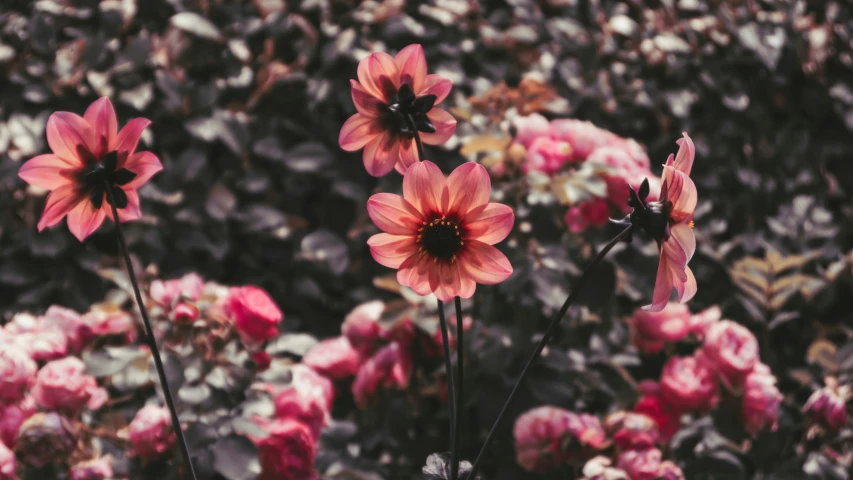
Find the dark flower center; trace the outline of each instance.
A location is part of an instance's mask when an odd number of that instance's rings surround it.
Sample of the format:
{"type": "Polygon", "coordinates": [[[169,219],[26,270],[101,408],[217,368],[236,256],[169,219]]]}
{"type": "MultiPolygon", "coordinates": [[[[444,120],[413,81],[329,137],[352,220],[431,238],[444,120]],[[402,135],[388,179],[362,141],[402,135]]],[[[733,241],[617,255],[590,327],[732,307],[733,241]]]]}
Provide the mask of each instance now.
{"type": "Polygon", "coordinates": [[[419,238],[421,243],[422,249],[432,256],[437,258],[446,259],[454,259],[456,254],[464,244],[460,232],[456,223],[443,217],[433,220],[422,227],[419,238]]]}
{"type": "Polygon", "coordinates": [[[648,202],[643,226],[648,234],[659,243],[668,239],[668,232],[667,228],[671,207],[670,203],[654,202],[648,202]]]}
{"type": "MultiPolygon", "coordinates": [[[[127,208],[128,198],[121,186],[127,184],[135,178],[137,174],[125,168],[117,168],[118,152],[113,151],[106,154],[97,162],[89,162],[89,167],[82,172],[80,180],[84,188],[88,192],[90,200],[96,209],[101,207],[108,188],[116,208],[127,208]]],[[[110,195],[106,195],[109,202],[110,195]]]]}
{"type": "Polygon", "coordinates": [[[433,133],[437,130],[426,114],[433,108],[437,97],[433,94],[423,95],[417,98],[409,83],[403,83],[395,94],[391,95],[389,104],[382,107],[383,112],[381,118],[383,124],[385,128],[407,138],[413,138],[416,131],[433,133]]]}

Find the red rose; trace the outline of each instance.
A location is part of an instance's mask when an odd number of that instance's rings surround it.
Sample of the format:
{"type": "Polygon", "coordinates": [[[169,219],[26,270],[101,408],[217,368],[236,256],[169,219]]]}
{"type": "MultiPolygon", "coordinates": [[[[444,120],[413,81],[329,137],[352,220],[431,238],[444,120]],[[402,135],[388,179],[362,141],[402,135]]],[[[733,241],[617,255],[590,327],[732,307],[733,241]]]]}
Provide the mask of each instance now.
{"type": "Polygon", "coordinates": [[[597,418],[586,414],[579,414],[551,406],[543,406],[532,409],[517,418],[513,429],[517,459],[520,466],[529,471],[544,473],[563,463],[577,461],[591,450],[601,449],[606,444],[606,435],[597,418]]]}
{"type": "Polygon", "coordinates": [[[661,436],[661,441],[665,443],[680,429],[681,423],[680,419],[681,413],[666,403],[660,392],[660,385],[656,382],[647,380],[640,383],[639,388],[642,394],[634,408],[635,412],[644,414],[653,419],[656,423],[661,436]]]}
{"type": "Polygon", "coordinates": [[[312,395],[308,390],[295,387],[289,387],[283,389],[277,393],[274,400],[275,408],[275,416],[277,420],[286,419],[291,419],[296,420],[309,427],[315,439],[319,439],[320,433],[327,423],[327,418],[328,412],[326,408],[326,403],[324,398],[312,395]]]}
{"type": "Polygon", "coordinates": [[[701,358],[693,357],[671,357],[664,366],[660,383],[661,394],[668,404],[680,412],[701,411],[706,410],[715,405],[717,398],[717,382],[713,372],[701,358]]]}
{"type": "Polygon", "coordinates": [[[268,436],[259,440],[257,444],[262,472],[258,480],[313,480],[317,477],[314,468],[314,463],[317,451],[316,441],[309,427],[293,419],[281,419],[261,427],[268,431],[268,436]]]}
{"type": "Polygon", "coordinates": [[[170,413],[167,408],[148,404],[138,411],[128,427],[128,434],[131,444],[130,455],[140,457],[146,460],[154,460],[170,450],[176,441],[176,437],[173,431],[170,413]]]}
{"type": "Polygon", "coordinates": [[[739,388],[757,363],[759,358],[758,343],[754,335],[745,327],[735,322],[728,320],[722,320],[711,325],[707,330],[703,346],[703,351],[722,381],[729,387],[739,388]]]}
{"type": "Polygon", "coordinates": [[[630,412],[620,411],[609,415],[605,419],[604,426],[606,430],[612,437],[615,443],[622,449],[642,449],[653,447],[659,440],[660,435],[656,422],[650,417],[644,414],[630,412]]]}
{"type": "Polygon", "coordinates": [[[251,358],[255,365],[256,372],[260,372],[264,371],[269,368],[272,360],[270,355],[266,351],[260,350],[252,353],[251,358]]]}
{"type": "Polygon", "coordinates": [[[243,287],[235,287],[231,289],[225,303],[225,310],[235,323],[236,329],[245,343],[252,345],[260,344],[278,335],[278,325],[283,317],[282,312],[266,292],[258,287],[254,286],[245,286],[243,287]]]}
{"type": "Polygon", "coordinates": [[[27,353],[16,346],[7,344],[0,344],[0,403],[15,403],[22,399],[25,392],[29,390],[34,381],[36,372],[38,367],[35,361],[27,355],[27,353]]]}
{"type": "Polygon", "coordinates": [[[359,369],[361,362],[361,356],[353,347],[348,339],[342,336],[323,340],[313,347],[303,356],[302,363],[322,374],[333,379],[344,379],[353,377],[359,369]]]}
{"type": "Polygon", "coordinates": [[[631,334],[632,343],[641,351],[648,353],[658,353],[666,342],[676,342],[686,337],[690,331],[691,314],[686,305],[671,302],[662,310],[658,312],[653,312],[640,308],[635,310],[629,321],[631,328],[631,334]]]}
{"type": "Polygon", "coordinates": [[[610,208],[606,199],[600,198],[581,203],[579,206],[573,207],[568,210],[565,216],[565,220],[568,230],[574,233],[581,233],[591,226],[598,227],[605,225],[609,222],[610,208]]]}
{"type": "Polygon", "coordinates": [[[39,371],[32,392],[33,397],[40,406],[48,410],[57,410],[70,413],[78,413],[84,407],[95,410],[101,407],[108,397],[107,392],[98,386],[95,378],[84,374],[85,366],[82,361],[74,357],[66,357],[66,358],[49,362],[39,371]]]}

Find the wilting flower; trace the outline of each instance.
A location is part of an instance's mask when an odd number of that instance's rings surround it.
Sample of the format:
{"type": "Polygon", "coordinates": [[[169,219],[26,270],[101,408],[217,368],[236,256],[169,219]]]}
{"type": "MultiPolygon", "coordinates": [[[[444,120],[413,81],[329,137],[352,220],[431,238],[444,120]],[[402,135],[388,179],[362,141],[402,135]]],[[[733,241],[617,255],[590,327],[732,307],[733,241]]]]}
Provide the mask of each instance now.
{"type": "Polygon", "coordinates": [[[130,121],[119,132],[116,114],[109,99],[105,96],[91,104],[82,117],[70,112],[56,112],[48,119],[46,132],[48,143],[53,153],[38,156],[24,163],[18,175],[29,184],[51,191],[38,227],[40,231],[58,223],[67,215],[69,229],[81,242],[95,231],[106,218],[113,218],[107,191],[111,191],[121,222],[139,219],[141,214],[137,189],[163,168],[159,160],[152,152],[135,152],[143,131],[151,123],[147,119],[137,118],[130,121]]]}
{"type": "Polygon", "coordinates": [[[260,462],[262,471],[259,480],[314,480],[316,476],[314,465],[317,449],[316,441],[309,427],[293,419],[282,419],[260,425],[269,435],[257,441],[260,462]]]}
{"type": "Polygon", "coordinates": [[[451,81],[438,75],[428,74],[424,53],[421,45],[410,45],[400,51],[395,58],[383,52],[374,52],[360,62],[358,68],[358,81],[351,80],[352,98],[358,112],[349,118],[342,127],[339,137],[340,146],[347,151],[355,151],[364,148],[363,159],[367,172],[374,176],[382,176],[390,172],[395,166],[402,174],[410,166],[419,160],[414,138],[417,131],[423,143],[434,145],[442,144],[450,138],[455,130],[456,121],[447,111],[433,107],[448,96],[452,86],[451,81]]]}
{"type": "Polygon", "coordinates": [[[826,386],[821,389],[814,392],[809,398],[803,408],[803,413],[809,417],[811,421],[819,423],[833,431],[837,431],[847,425],[848,419],[846,404],[851,397],[851,387],[848,385],[839,385],[839,383],[834,377],[827,377],[825,380],[826,386]]]}
{"type": "Polygon", "coordinates": [[[660,469],[662,453],[656,448],[649,448],[642,450],[625,450],[619,455],[618,462],[618,466],[626,472],[630,480],[653,480],[657,478],[660,469]]]}
{"type": "Polygon", "coordinates": [[[492,245],[501,241],[510,233],[514,219],[513,210],[504,204],[488,203],[491,189],[490,179],[484,167],[475,163],[467,163],[455,169],[447,179],[432,162],[425,161],[411,167],[404,176],[403,197],[385,193],[374,194],[368,201],[368,213],[375,224],[385,232],[372,236],[368,241],[373,259],[385,266],[398,269],[396,280],[423,296],[433,292],[439,300],[449,301],[455,297],[470,298],[475,291],[476,283],[495,284],[504,281],[513,272],[507,257],[492,245]]]}
{"type": "Polygon", "coordinates": [[[606,417],[604,423],[605,430],[612,436],[614,443],[622,449],[643,449],[654,446],[659,440],[660,435],[656,422],[650,417],[644,414],[623,411],[619,411],[611,414],[606,417]]]}
{"type": "Polygon", "coordinates": [[[648,212],[645,227],[657,241],[660,249],[660,259],[652,302],[647,308],[652,311],[661,311],[668,303],[673,288],[677,290],[679,302],[683,303],[689,300],[695,295],[697,288],[695,277],[687,265],[695,252],[696,244],[692,224],[697,198],[696,188],[689,176],[694,162],[695,152],[693,142],[685,132],[683,138],[678,140],[679,149],[674,158],[671,154],[664,167],[661,182],[660,202],[650,202],[646,206],[648,212]]]}
{"type": "Polygon", "coordinates": [[[328,413],[326,405],[325,399],[311,394],[309,391],[292,386],[280,390],[274,398],[275,414],[275,419],[284,419],[288,418],[296,420],[308,426],[312,433],[315,439],[319,439],[322,429],[326,426],[328,413]]]}
{"type": "Polygon", "coordinates": [[[728,386],[736,388],[741,386],[747,374],[751,372],[759,360],[759,349],[757,339],[746,327],[730,320],[723,320],[713,324],[706,332],[702,350],[723,382],[728,386]]]}
{"type": "Polygon", "coordinates": [[[706,410],[714,406],[717,400],[717,383],[714,373],[701,356],[697,355],[693,357],[672,357],[665,363],[661,376],[660,387],[661,395],[671,407],[681,412],[698,411],[706,410]]]}
{"type": "Polygon", "coordinates": [[[744,394],[742,408],[744,427],[747,432],[754,437],[763,429],[768,426],[773,430],[777,428],[778,409],[783,398],[776,385],[776,378],[765,364],[758,363],[750,374],[746,377],[744,385],[744,394]]]}
{"type": "Polygon", "coordinates": [[[381,328],[379,322],[385,309],[385,303],[379,300],[375,300],[369,302],[363,303],[355,307],[345,318],[341,328],[342,333],[349,341],[353,348],[363,354],[368,355],[374,351],[381,332],[381,328]]]}
{"type": "Polygon", "coordinates": [[[104,480],[113,478],[114,474],[112,466],[112,458],[109,454],[105,456],[77,463],[71,467],[70,471],[69,480],[104,480]]]}
{"type": "Polygon", "coordinates": [[[675,342],[683,339],[690,333],[691,321],[691,314],[686,305],[675,303],[670,303],[660,311],[654,312],[644,309],[636,309],[628,322],[631,327],[631,341],[641,351],[648,353],[656,353],[660,351],[666,342],[675,342]]]}
{"type": "Polygon", "coordinates": [[[666,442],[680,429],[680,419],[681,413],[668,404],[667,400],[662,395],[659,382],[647,380],[640,382],[639,389],[642,395],[635,405],[634,411],[646,415],[654,420],[657,425],[661,437],[661,441],[666,442]]]}
{"type": "Polygon", "coordinates": [[[130,424],[127,433],[131,443],[130,456],[138,456],[146,460],[153,460],[170,450],[175,443],[176,437],[173,431],[169,409],[149,404],[139,410],[130,424]]]}
{"type": "Polygon", "coordinates": [[[16,459],[15,455],[7,446],[0,442],[0,480],[13,480],[17,478],[15,474],[16,468],[16,459]]]}
{"type": "Polygon", "coordinates": [[[258,287],[251,286],[236,287],[232,288],[225,304],[225,309],[228,315],[233,319],[237,330],[244,342],[254,345],[262,343],[278,334],[278,325],[283,318],[283,314],[276,304],[264,290],[258,287]]]}
{"type": "Polygon", "coordinates": [[[352,386],[352,390],[356,404],[362,409],[366,408],[381,388],[402,390],[407,388],[413,368],[411,354],[395,342],[382,348],[360,368],[352,386]]]}
{"type": "Polygon", "coordinates": [[[7,344],[0,344],[0,403],[15,403],[22,399],[25,393],[28,391],[35,379],[36,372],[38,367],[35,361],[30,358],[25,351],[16,346],[7,344]]]}
{"type": "Polygon", "coordinates": [[[358,351],[354,349],[347,337],[340,336],[323,340],[309,350],[303,357],[302,362],[319,373],[333,379],[344,379],[353,377],[361,365],[362,358],[358,351]]]}
{"type": "Polygon", "coordinates": [[[76,357],[66,357],[66,358],[49,362],[39,371],[32,392],[33,397],[40,406],[48,410],[58,410],[71,413],[78,413],[84,406],[92,410],[100,408],[108,398],[107,392],[102,388],[98,387],[95,378],[84,374],[85,364],[76,357]]]}
{"type": "Polygon", "coordinates": [[[77,444],[78,440],[78,431],[69,419],[56,412],[48,412],[46,413],[36,413],[26,420],[20,428],[16,442],[16,451],[24,461],[38,468],[50,463],[66,460],[77,444]]]}
{"type": "Polygon", "coordinates": [[[14,447],[17,434],[23,422],[34,414],[36,409],[35,403],[31,397],[27,397],[19,403],[4,406],[0,406],[0,443],[4,444],[10,447],[14,447]]]}
{"type": "Polygon", "coordinates": [[[583,457],[590,451],[597,450],[606,445],[606,435],[597,417],[586,414],[579,414],[552,406],[541,406],[533,409],[519,416],[515,423],[513,431],[518,464],[530,472],[545,472],[563,463],[576,461],[583,457]]]}

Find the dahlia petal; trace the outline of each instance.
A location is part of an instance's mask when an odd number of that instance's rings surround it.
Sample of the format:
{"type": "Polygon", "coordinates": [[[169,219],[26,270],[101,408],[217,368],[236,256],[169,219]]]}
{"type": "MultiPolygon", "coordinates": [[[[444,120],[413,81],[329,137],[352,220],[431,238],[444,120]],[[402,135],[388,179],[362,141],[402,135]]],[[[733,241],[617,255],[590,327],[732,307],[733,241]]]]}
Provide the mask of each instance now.
{"type": "Polygon", "coordinates": [[[661,252],[667,259],[673,269],[682,269],[686,266],[688,259],[687,253],[684,248],[675,237],[671,236],[661,244],[661,252]]]}
{"type": "Polygon", "coordinates": [[[685,267],[684,271],[686,274],[686,280],[681,282],[677,282],[675,286],[677,293],[678,302],[684,303],[692,299],[698,290],[697,282],[694,275],[689,267],[685,267]]]}
{"type": "MultiPolygon", "coordinates": [[[[115,144],[110,150],[127,153],[119,156],[120,159],[125,158],[130,154],[135,152],[142,134],[147,127],[151,124],[150,120],[143,118],[134,118],[127,123],[119,132],[115,139],[115,144]]],[[[120,169],[123,165],[119,164],[120,169]]]]}
{"type": "Polygon", "coordinates": [[[489,203],[479,206],[471,210],[460,222],[464,227],[466,231],[466,238],[479,241],[486,244],[493,245],[505,239],[512,229],[514,222],[514,214],[511,208],[505,205],[497,203],[489,203]]]}
{"type": "Polygon", "coordinates": [[[673,165],[675,169],[681,171],[686,175],[690,175],[695,156],[695,147],[693,141],[686,132],[683,132],[683,138],[678,140],[679,149],[675,157],[673,165]]]}
{"type": "Polygon", "coordinates": [[[689,262],[692,258],[696,249],[696,241],[693,229],[686,224],[682,223],[674,225],[670,229],[670,237],[676,240],[686,254],[686,262],[689,262]]]}
{"type": "Polygon", "coordinates": [[[412,44],[402,49],[395,57],[395,63],[399,71],[400,79],[400,84],[407,83],[411,86],[414,92],[419,92],[423,87],[424,81],[427,74],[427,64],[422,46],[418,44],[412,44]]]}
{"type": "Polygon", "coordinates": [[[467,299],[472,297],[475,292],[476,288],[476,282],[466,274],[462,274],[462,270],[460,268],[460,289],[457,295],[463,299],[467,299]]]}
{"type": "Polygon", "coordinates": [[[84,197],[78,193],[75,185],[68,184],[55,189],[48,195],[44,211],[38,225],[38,230],[41,231],[60,222],[84,197]]]}
{"type": "MultiPolygon", "coordinates": [[[[127,197],[127,205],[123,208],[117,209],[121,223],[140,219],[142,215],[139,196],[136,190],[124,187],[122,189],[127,197]]],[[[102,205],[102,209],[106,217],[113,221],[112,207],[105,201],[102,205]]]]}
{"type": "Polygon", "coordinates": [[[457,262],[461,270],[469,277],[477,283],[486,284],[496,284],[505,280],[511,275],[513,270],[510,263],[504,254],[494,247],[478,241],[470,241],[465,243],[465,248],[462,254],[457,257],[457,262]]]}
{"type": "Polygon", "coordinates": [[[49,190],[53,190],[67,184],[72,183],[73,179],[73,174],[80,169],[79,163],[72,163],[54,154],[45,154],[34,157],[23,164],[18,173],[19,177],[28,183],[37,187],[49,190]]]}
{"type": "Polygon", "coordinates": [[[390,103],[390,97],[392,93],[396,93],[396,88],[400,86],[398,82],[399,76],[399,71],[392,57],[384,52],[374,52],[359,63],[357,71],[358,81],[366,91],[386,104],[390,103]],[[390,92],[392,88],[395,92],[390,92]]]}
{"type": "Polygon", "coordinates": [[[430,271],[435,265],[427,255],[420,254],[414,255],[405,260],[400,266],[398,270],[397,277],[398,283],[410,288],[420,295],[427,295],[433,292],[430,287],[429,279],[430,271]]]}
{"type": "Polygon", "coordinates": [[[490,197],[491,187],[489,174],[483,166],[473,162],[468,162],[456,168],[447,178],[447,186],[449,194],[449,211],[461,216],[465,216],[471,210],[487,203],[490,197]]]}
{"type": "Polygon", "coordinates": [[[455,131],[457,120],[448,112],[439,108],[433,108],[427,114],[427,116],[437,130],[433,133],[420,132],[420,136],[423,143],[431,145],[439,145],[444,143],[452,136],[455,131]]]}
{"type": "Polygon", "coordinates": [[[380,193],[372,195],[367,203],[368,214],[377,227],[387,233],[394,235],[416,235],[423,221],[420,212],[405,199],[397,195],[386,193],[380,193]]]}
{"type": "Polygon", "coordinates": [[[665,255],[661,254],[660,260],[656,278],[654,291],[653,295],[652,304],[642,308],[646,310],[654,312],[659,312],[665,308],[670,298],[672,292],[673,284],[668,263],[665,255]]]}
{"type": "MultiPolygon", "coordinates": [[[[105,217],[103,208],[95,208],[93,204],[89,201],[81,201],[68,214],[68,218],[67,222],[69,230],[81,242],[99,228],[105,217]]],[[[109,208],[107,202],[103,203],[109,208]]]]}
{"type": "Polygon", "coordinates": [[[372,118],[377,117],[380,113],[380,108],[383,104],[380,99],[377,98],[370,93],[355,80],[351,80],[351,93],[353,102],[358,112],[363,115],[372,118]]]}
{"type": "Polygon", "coordinates": [[[151,177],[163,169],[163,167],[156,155],[148,151],[134,153],[128,157],[123,167],[137,174],[132,180],[123,186],[123,190],[136,189],[148,182],[151,177]]]}
{"type": "Polygon", "coordinates": [[[92,152],[97,159],[109,152],[110,147],[114,144],[118,131],[118,125],[116,113],[111,102],[108,97],[102,97],[90,105],[87,109],[83,117],[89,124],[93,132],[94,143],[92,152]]]}
{"type": "Polygon", "coordinates": [[[454,297],[458,295],[461,290],[461,281],[460,272],[457,264],[453,262],[442,261],[437,263],[430,271],[429,279],[430,287],[438,299],[444,302],[448,302],[452,301],[454,297]]]}
{"type": "Polygon", "coordinates": [[[369,245],[371,254],[376,261],[382,265],[391,268],[398,268],[405,260],[418,252],[419,247],[413,236],[404,236],[392,235],[385,233],[382,233],[371,236],[366,243],[369,245]]]}
{"type": "Polygon", "coordinates": [[[376,136],[367,143],[363,152],[363,161],[366,169],[370,175],[377,177],[383,176],[391,171],[399,160],[400,155],[399,153],[401,144],[400,139],[387,133],[376,136]]]}
{"type": "Polygon", "coordinates": [[[435,105],[437,105],[446,99],[452,89],[452,81],[442,76],[434,74],[430,74],[426,76],[423,86],[423,90],[419,91],[416,90],[418,96],[429,95],[429,94],[436,95],[435,105]]]}
{"type": "Polygon", "coordinates": [[[84,118],[70,112],[55,112],[48,119],[46,130],[47,141],[54,154],[71,163],[81,165],[88,159],[81,158],[81,152],[85,155],[91,155],[94,137],[92,129],[84,118]]]}
{"type": "Polygon", "coordinates": [[[433,214],[444,214],[440,207],[441,195],[445,185],[445,177],[439,168],[433,163],[429,161],[422,161],[410,167],[405,174],[403,182],[403,197],[411,203],[422,215],[425,219],[429,219],[433,214]]]}
{"type": "Polygon", "coordinates": [[[375,119],[357,112],[349,118],[343,125],[339,135],[339,143],[342,149],[346,151],[356,151],[365,147],[366,144],[378,136],[380,130],[375,124],[375,119]]]}
{"type": "Polygon", "coordinates": [[[683,173],[673,169],[673,180],[668,191],[668,195],[669,199],[672,203],[672,210],[670,214],[671,220],[675,222],[685,222],[690,221],[693,217],[698,198],[698,194],[695,185],[692,180],[683,173]]]}
{"type": "Polygon", "coordinates": [[[409,167],[419,162],[419,157],[414,138],[410,141],[402,141],[401,143],[398,162],[395,164],[395,168],[401,175],[405,174],[409,167]]]}

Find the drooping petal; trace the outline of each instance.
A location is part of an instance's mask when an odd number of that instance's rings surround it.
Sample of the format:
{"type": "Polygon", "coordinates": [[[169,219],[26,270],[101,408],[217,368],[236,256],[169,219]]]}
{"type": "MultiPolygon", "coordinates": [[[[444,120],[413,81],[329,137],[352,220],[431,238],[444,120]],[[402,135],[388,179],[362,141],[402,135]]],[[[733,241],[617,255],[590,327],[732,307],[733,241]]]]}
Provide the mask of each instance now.
{"type": "Polygon", "coordinates": [[[149,151],[133,153],[128,158],[123,167],[137,174],[131,181],[124,185],[125,189],[137,189],[146,183],[154,175],[164,168],[156,155],[149,151]]]}
{"type": "Polygon", "coordinates": [[[698,286],[694,275],[689,267],[685,267],[686,280],[678,282],[676,282],[675,286],[677,293],[678,302],[684,303],[692,299],[698,290],[698,286]]]}
{"type": "Polygon", "coordinates": [[[339,135],[339,143],[342,149],[346,151],[356,151],[362,148],[381,133],[381,130],[376,123],[376,119],[357,112],[349,118],[343,125],[339,135]]]}
{"type": "Polygon", "coordinates": [[[447,98],[452,88],[452,81],[442,76],[434,74],[430,74],[426,76],[423,86],[423,90],[415,92],[419,96],[432,94],[436,96],[435,104],[437,105],[447,98]]]}
{"type": "Polygon", "coordinates": [[[422,254],[418,254],[410,257],[403,262],[400,266],[397,273],[397,280],[400,284],[408,287],[414,290],[418,295],[427,295],[432,293],[429,282],[430,270],[436,266],[428,255],[422,254]]]}
{"type": "Polygon", "coordinates": [[[60,222],[85,196],[79,194],[75,185],[64,185],[52,191],[48,196],[43,214],[38,224],[38,230],[41,231],[60,222]]]}
{"type": "Polygon", "coordinates": [[[689,262],[692,258],[696,249],[696,242],[695,235],[692,228],[689,225],[682,223],[671,226],[670,231],[670,238],[678,242],[680,246],[686,254],[686,262],[689,262]]]}
{"type": "Polygon", "coordinates": [[[379,193],[371,196],[367,203],[368,214],[377,227],[387,233],[394,235],[416,235],[423,222],[421,215],[416,208],[403,198],[397,195],[386,193],[379,193]]]}
{"type": "Polygon", "coordinates": [[[392,235],[385,233],[382,233],[371,236],[366,243],[369,245],[371,254],[376,261],[382,265],[391,268],[398,268],[408,258],[418,252],[419,247],[414,236],[404,236],[392,235]]]}
{"type": "Polygon", "coordinates": [[[90,105],[85,112],[83,117],[89,124],[92,129],[94,138],[94,148],[92,152],[97,159],[110,151],[110,147],[114,144],[118,131],[118,124],[115,110],[108,97],[102,97],[90,105]]]}
{"type": "Polygon", "coordinates": [[[427,64],[422,46],[418,44],[412,44],[402,49],[397,55],[394,60],[400,75],[399,84],[408,83],[416,94],[422,90],[427,72],[427,64]]]}
{"type": "MultiPolygon", "coordinates": [[[[139,195],[137,191],[135,190],[124,187],[122,188],[128,200],[126,207],[118,209],[119,217],[122,223],[130,221],[137,220],[142,217],[139,195]]],[[[114,222],[114,220],[111,207],[107,201],[104,201],[101,208],[107,218],[114,222]]]]}
{"type": "Polygon", "coordinates": [[[435,127],[437,132],[431,133],[421,132],[420,135],[423,143],[431,145],[439,145],[444,143],[452,136],[455,131],[457,121],[451,114],[444,110],[439,108],[432,108],[427,114],[427,116],[435,127]]]}
{"type": "Polygon", "coordinates": [[[456,168],[447,178],[447,185],[449,193],[449,211],[463,217],[471,210],[488,202],[491,190],[491,186],[489,174],[483,166],[474,162],[468,162],[456,168]]]}
{"type": "Polygon", "coordinates": [[[504,254],[494,247],[478,241],[470,241],[465,243],[464,251],[456,258],[460,269],[468,276],[477,283],[486,284],[496,284],[505,280],[511,275],[513,270],[509,261],[504,254]]]}
{"type": "Polygon", "coordinates": [[[377,177],[383,176],[387,174],[393,169],[400,158],[400,149],[401,145],[400,138],[388,133],[383,133],[376,136],[366,144],[363,154],[363,161],[366,169],[370,175],[377,177]]]}
{"type": "Polygon", "coordinates": [[[384,52],[374,52],[359,63],[357,71],[358,81],[365,90],[388,105],[391,96],[395,93],[398,87],[399,71],[392,57],[384,52]]]}
{"type": "Polygon", "coordinates": [[[693,141],[686,132],[683,132],[683,138],[678,140],[679,149],[675,157],[673,164],[674,168],[682,172],[686,175],[690,175],[695,156],[695,147],[693,141]]]}
{"type": "Polygon", "coordinates": [[[419,157],[414,138],[410,141],[402,140],[400,146],[399,159],[395,166],[396,171],[404,176],[409,167],[419,162],[419,157]]]}
{"type": "Polygon", "coordinates": [[[354,104],[359,113],[370,118],[374,118],[381,113],[380,108],[383,104],[381,100],[370,93],[355,80],[351,80],[351,93],[354,104]]]}
{"type": "Polygon", "coordinates": [[[672,269],[682,269],[686,266],[688,259],[687,253],[675,237],[671,236],[661,244],[661,252],[667,259],[672,269]]]}
{"type": "Polygon", "coordinates": [[[660,260],[656,277],[652,303],[653,304],[643,307],[646,310],[656,312],[663,310],[666,306],[672,293],[673,283],[671,276],[670,268],[668,264],[666,256],[662,254],[660,260]]]}
{"type": "Polygon", "coordinates": [[[493,245],[505,239],[512,229],[514,222],[514,214],[511,208],[505,205],[496,203],[488,203],[479,206],[473,209],[464,217],[460,223],[466,232],[465,237],[471,240],[476,240],[489,245],[493,245]]]}
{"type": "Polygon", "coordinates": [[[80,201],[68,214],[67,224],[70,231],[81,242],[99,228],[105,218],[105,214],[103,208],[95,208],[93,204],[89,201],[80,201]]]}
{"type": "Polygon", "coordinates": [[[95,160],[91,155],[94,140],[93,132],[87,121],[78,115],[70,112],[55,112],[48,119],[46,130],[47,141],[54,154],[71,163],[83,165],[86,161],[95,160]]]}
{"type": "MultiPolygon", "coordinates": [[[[135,152],[142,134],[147,127],[151,124],[150,120],[143,118],[134,118],[127,123],[119,132],[115,139],[115,145],[110,149],[120,153],[119,158],[120,160],[135,152]]],[[[121,168],[121,163],[118,168],[121,168]]]]}
{"type": "Polygon", "coordinates": [[[440,261],[430,271],[429,280],[430,288],[438,299],[444,302],[451,302],[455,296],[459,295],[462,289],[462,285],[460,271],[456,262],[440,261]]]}
{"type": "Polygon", "coordinates": [[[432,215],[445,213],[441,210],[441,195],[445,185],[445,177],[439,168],[433,163],[429,161],[422,161],[410,167],[405,174],[403,182],[403,197],[411,203],[422,215],[424,219],[430,219],[432,215]]]}
{"type": "Polygon", "coordinates": [[[81,165],[75,162],[73,163],[63,159],[54,154],[43,154],[35,157],[25,162],[18,172],[19,177],[28,183],[43,189],[52,190],[68,184],[74,181],[76,172],[80,170],[81,165]]]}

